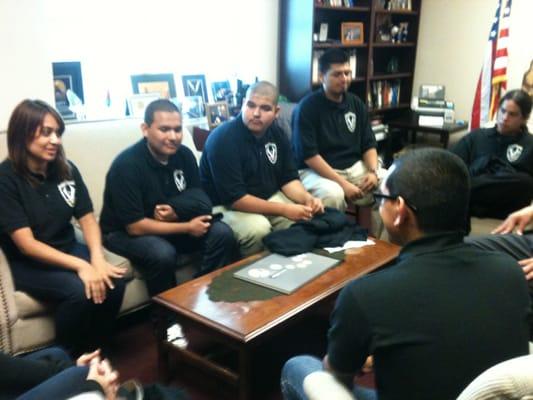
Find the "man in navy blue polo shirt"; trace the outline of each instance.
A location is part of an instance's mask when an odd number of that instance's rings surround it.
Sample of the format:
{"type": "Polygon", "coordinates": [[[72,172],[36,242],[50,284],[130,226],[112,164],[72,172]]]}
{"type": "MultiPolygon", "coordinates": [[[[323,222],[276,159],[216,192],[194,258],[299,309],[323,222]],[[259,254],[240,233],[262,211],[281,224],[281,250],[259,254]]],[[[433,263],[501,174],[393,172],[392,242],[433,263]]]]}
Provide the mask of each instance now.
{"type": "Polygon", "coordinates": [[[230,228],[220,221],[213,221],[211,215],[212,205],[207,196],[201,189],[197,164],[192,151],[182,145],[182,120],[178,108],[169,100],[156,100],[148,105],[145,114],[145,120],[141,127],[144,138],[118,155],[107,174],[103,206],[100,223],[104,234],[104,244],[111,250],[129,259],[144,276],[150,296],[175,286],[175,272],[178,254],[201,250],[203,255],[199,273],[205,273],[230,263],[235,247],[235,241],[230,228]]]}
{"type": "Polygon", "coordinates": [[[371,204],[373,200],[371,194],[378,184],[378,170],[379,166],[375,137],[370,127],[368,115],[365,105],[360,99],[348,90],[351,83],[352,72],[346,53],[339,49],[332,49],[325,52],[319,59],[319,73],[322,87],[304,97],[294,111],[293,124],[292,147],[296,157],[302,183],[309,192],[321,199],[325,205],[342,210],[346,209],[346,201],[361,205],[371,204]]]}
{"type": "Polygon", "coordinates": [[[263,249],[261,239],[273,229],[283,229],[289,227],[294,221],[310,219],[314,214],[323,212],[322,202],[308,193],[300,182],[286,134],[273,123],[279,112],[277,87],[268,82],[262,81],[254,84],[249,88],[243,104],[241,113],[238,117],[219,126],[211,133],[205,145],[200,164],[200,173],[202,184],[215,206],[214,212],[223,212],[223,220],[231,226],[239,243],[242,255],[252,254],[263,249]]]}

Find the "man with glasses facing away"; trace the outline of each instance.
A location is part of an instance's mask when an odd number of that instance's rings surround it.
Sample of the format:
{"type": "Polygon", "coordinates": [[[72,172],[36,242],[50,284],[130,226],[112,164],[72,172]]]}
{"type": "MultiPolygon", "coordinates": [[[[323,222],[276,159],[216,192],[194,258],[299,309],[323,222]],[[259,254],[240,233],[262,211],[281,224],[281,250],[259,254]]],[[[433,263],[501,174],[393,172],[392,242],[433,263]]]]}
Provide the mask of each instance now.
{"type": "Polygon", "coordinates": [[[104,243],[107,248],[129,259],[142,274],[146,281],[149,294],[153,296],[176,285],[175,276],[178,254],[202,250],[202,260],[198,274],[203,274],[230,263],[236,246],[231,229],[221,221],[211,220],[212,204],[201,188],[197,162],[191,150],[181,144],[183,135],[181,114],[174,103],[161,99],[150,103],[146,109],[144,122],[141,127],[144,138],[122,152],[114,160],[106,177],[103,208],[100,221],[104,237],[104,243]]]}
{"type": "Polygon", "coordinates": [[[390,238],[403,247],[395,264],[386,269],[353,281],[340,292],[332,317],[328,338],[328,350],[323,362],[311,356],[300,356],[287,361],[282,373],[282,390],[286,399],[304,399],[303,380],[314,371],[325,369],[353,390],[357,399],[453,399],[480,373],[499,362],[528,353],[528,335],[529,299],[526,282],[522,272],[513,259],[502,253],[484,251],[463,242],[464,221],[467,216],[469,189],[469,174],[460,158],[442,149],[421,149],[408,152],[394,162],[375,197],[379,204],[380,213],[390,238]],[[353,380],[369,355],[373,356],[377,391],[353,385],[353,380]]]}

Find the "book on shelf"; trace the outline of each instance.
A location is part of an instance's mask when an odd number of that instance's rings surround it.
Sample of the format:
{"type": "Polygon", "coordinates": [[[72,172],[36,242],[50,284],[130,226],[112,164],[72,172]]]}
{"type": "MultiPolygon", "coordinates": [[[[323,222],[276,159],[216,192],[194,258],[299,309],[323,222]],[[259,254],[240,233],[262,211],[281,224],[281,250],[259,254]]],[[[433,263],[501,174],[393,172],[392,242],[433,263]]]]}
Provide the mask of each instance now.
{"type": "Polygon", "coordinates": [[[323,6],[338,7],[354,7],[355,5],[355,0],[315,0],[315,4],[320,6],[325,5],[323,6]]]}
{"type": "Polygon", "coordinates": [[[372,82],[370,94],[369,99],[369,107],[374,108],[393,107],[399,105],[401,81],[399,80],[380,80],[372,82]]]}

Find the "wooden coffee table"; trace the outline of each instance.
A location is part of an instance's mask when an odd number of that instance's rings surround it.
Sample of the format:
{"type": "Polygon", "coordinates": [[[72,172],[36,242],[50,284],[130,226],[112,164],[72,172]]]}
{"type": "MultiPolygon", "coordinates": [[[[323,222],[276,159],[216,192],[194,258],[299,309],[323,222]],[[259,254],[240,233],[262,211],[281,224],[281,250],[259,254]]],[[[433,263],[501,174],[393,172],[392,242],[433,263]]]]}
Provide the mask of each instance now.
{"type": "MultiPolygon", "coordinates": [[[[243,302],[212,302],[206,292],[211,281],[223,272],[259,258],[265,254],[255,255],[159,294],[153,298],[159,316],[157,327],[160,367],[166,377],[171,376],[169,356],[177,356],[178,360],[186,362],[209,372],[238,387],[239,399],[249,399],[251,392],[251,349],[264,338],[273,334],[288,323],[293,318],[309,311],[312,306],[341,290],[350,281],[382,266],[395,258],[399,251],[399,246],[375,239],[376,244],[358,249],[347,255],[343,262],[289,295],[280,295],[267,300],[243,302]],[[167,342],[165,316],[170,313],[184,326],[198,330],[214,341],[230,348],[238,353],[238,367],[233,369],[215,362],[195,350],[191,346],[181,349],[167,342]]],[[[188,329],[184,329],[186,337],[188,329]]]]}

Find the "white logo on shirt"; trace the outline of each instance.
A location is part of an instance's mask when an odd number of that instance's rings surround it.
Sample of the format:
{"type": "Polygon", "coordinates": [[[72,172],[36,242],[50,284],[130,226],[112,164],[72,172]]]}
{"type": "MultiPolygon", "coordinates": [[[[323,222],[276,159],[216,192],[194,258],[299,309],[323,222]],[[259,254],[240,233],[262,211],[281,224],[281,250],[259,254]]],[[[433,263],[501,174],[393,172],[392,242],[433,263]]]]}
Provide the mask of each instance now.
{"type": "Polygon", "coordinates": [[[180,191],[181,192],[186,189],[186,182],[184,174],[182,170],[174,170],[173,174],[174,178],[174,181],[179,192],[180,191]]]}
{"type": "Polygon", "coordinates": [[[523,147],[521,145],[517,144],[512,144],[508,146],[506,154],[508,161],[512,163],[518,160],[520,157],[523,151],[523,147]]]}
{"type": "Polygon", "coordinates": [[[354,133],[356,126],[356,114],[352,112],[348,112],[344,115],[346,123],[346,124],[350,132],[354,133]]]}
{"type": "Polygon", "coordinates": [[[65,202],[72,208],[74,208],[76,200],[76,190],[75,181],[71,180],[69,181],[64,181],[59,184],[58,185],[58,189],[65,202]]]}
{"type": "Polygon", "coordinates": [[[265,144],[265,148],[267,157],[269,161],[273,164],[276,164],[277,158],[277,147],[275,143],[270,143],[272,142],[265,144]]]}

